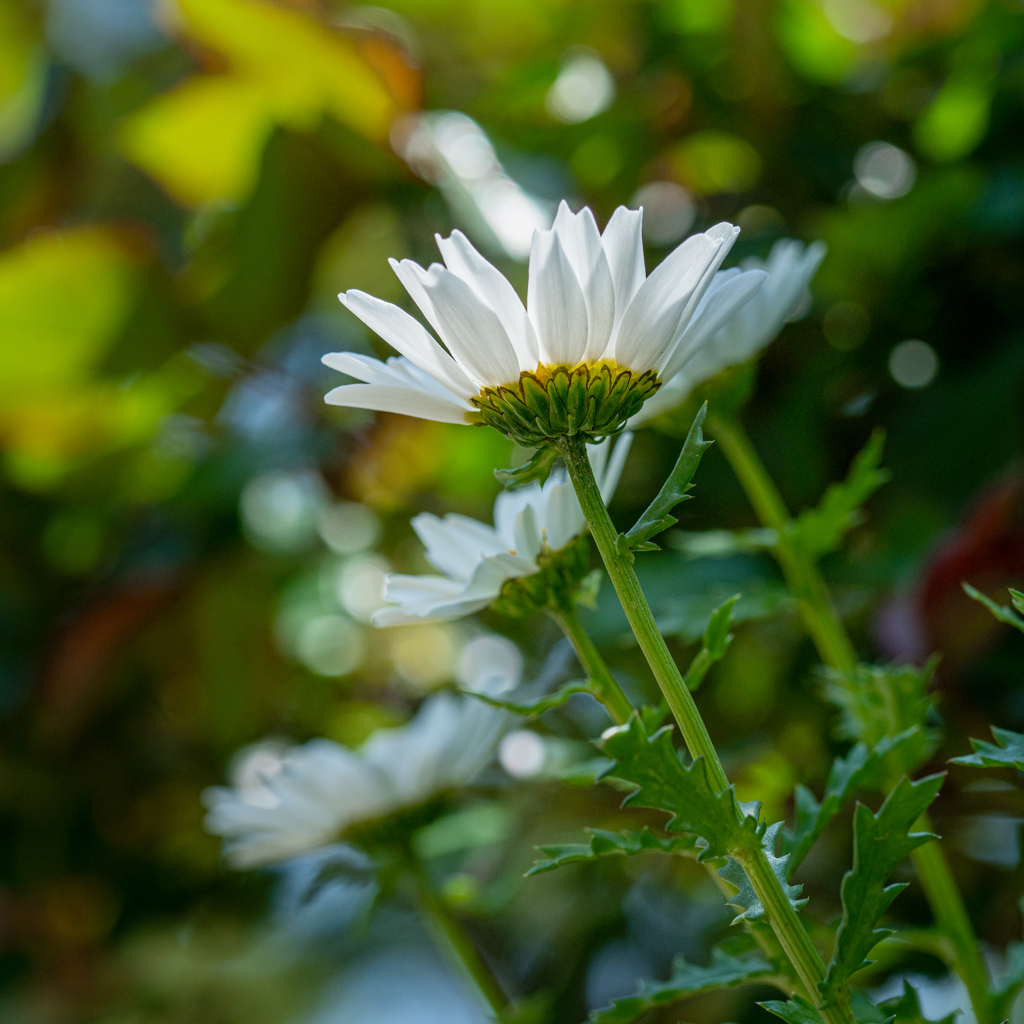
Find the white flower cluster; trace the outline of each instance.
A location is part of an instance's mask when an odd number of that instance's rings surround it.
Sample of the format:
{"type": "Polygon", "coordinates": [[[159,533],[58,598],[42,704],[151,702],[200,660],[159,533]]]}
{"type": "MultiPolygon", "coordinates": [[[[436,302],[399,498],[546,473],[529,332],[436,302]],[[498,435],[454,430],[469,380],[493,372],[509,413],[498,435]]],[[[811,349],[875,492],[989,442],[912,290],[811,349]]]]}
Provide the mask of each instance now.
{"type": "Polygon", "coordinates": [[[759,270],[717,272],[740,230],[727,222],[685,239],[648,277],[645,270],[640,212],[618,207],[601,235],[588,207],[575,214],[562,202],[551,230],[535,232],[530,258],[527,302],[525,306],[507,279],[479,253],[459,230],[437,241],[444,262],[425,270],[412,260],[390,261],[396,274],[446,348],[401,308],[354,289],[339,296],[344,305],[401,354],[385,362],[346,352],[324,355],[324,363],[365,383],[338,386],[325,397],[329,404],[395,412],[454,423],[476,422],[474,400],[485,389],[511,385],[540,366],[574,366],[607,362],[638,375],[653,370],[666,381],[754,294],[766,274],[759,270]]]}
{"type": "MultiPolygon", "coordinates": [[[[327,739],[314,739],[299,747],[267,742],[242,750],[233,763],[232,786],[210,788],[204,794],[207,830],[223,838],[225,856],[232,867],[248,868],[287,860],[336,841],[347,828],[424,802],[439,793],[468,785],[491,760],[508,725],[509,714],[478,700],[445,692],[427,697],[410,723],[397,728],[378,730],[356,751],[327,739]]],[[[471,643],[464,655],[472,664],[468,687],[494,696],[515,686],[519,677],[519,654],[510,642],[498,637],[483,637],[471,643]]]]}
{"type": "MultiPolygon", "coordinates": [[[[553,471],[546,482],[499,494],[494,505],[494,527],[452,512],[442,518],[426,512],[412,519],[413,528],[425,546],[427,560],[444,575],[388,575],[383,596],[394,605],[374,613],[374,625],[387,626],[453,619],[484,609],[498,598],[506,581],[539,572],[538,557],[543,551],[557,552],[586,530],[585,518],[567,474],[561,469],[553,471]]],[[[602,497],[607,504],[614,493],[633,437],[628,433],[587,448],[602,497]]]]}

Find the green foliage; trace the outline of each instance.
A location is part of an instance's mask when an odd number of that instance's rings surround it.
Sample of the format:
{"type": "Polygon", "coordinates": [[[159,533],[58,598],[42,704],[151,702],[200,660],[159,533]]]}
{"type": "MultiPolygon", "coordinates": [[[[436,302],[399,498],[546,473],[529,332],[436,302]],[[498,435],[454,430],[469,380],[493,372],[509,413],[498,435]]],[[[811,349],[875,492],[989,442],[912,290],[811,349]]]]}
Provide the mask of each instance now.
{"type": "Polygon", "coordinates": [[[904,979],[904,989],[901,995],[882,1002],[877,1005],[882,1017],[899,1024],[954,1024],[958,1016],[957,1010],[934,1022],[924,1016],[916,989],[909,982],[904,979]]]}
{"type": "Polygon", "coordinates": [[[505,488],[516,489],[534,482],[544,483],[549,475],[554,463],[559,456],[557,448],[553,445],[547,445],[536,450],[527,462],[518,467],[506,469],[495,469],[494,474],[497,479],[505,488]]]}
{"type": "Polygon", "coordinates": [[[786,527],[791,543],[813,559],[838,549],[847,532],[862,521],[861,507],[873,493],[890,478],[888,471],[880,468],[885,438],[884,431],[880,429],[874,431],[866,445],[855,458],[844,482],[830,485],[817,507],[803,512],[786,527]]]}
{"type": "Polygon", "coordinates": [[[1024,942],[1011,942],[1007,947],[1003,971],[992,986],[992,993],[995,1013],[1000,1020],[1007,1018],[1014,1002],[1024,986],[1024,942]]]}
{"type": "MultiPolygon", "coordinates": [[[[764,917],[765,909],[742,867],[737,861],[731,860],[717,873],[737,889],[737,893],[728,899],[727,903],[740,911],[733,923],[741,920],[756,921],[764,917]]],[[[775,851],[777,838],[783,826],[783,822],[778,822],[764,830],[762,837],[762,848],[765,859],[793,907],[798,909],[807,903],[807,899],[799,899],[803,886],[788,884],[788,877],[792,872],[788,867],[788,855],[776,856],[775,851]]]]}
{"type": "Polygon", "coordinates": [[[612,1005],[593,1013],[590,1020],[593,1024],[631,1024],[649,1012],[668,1006],[683,999],[710,991],[752,983],[772,983],[774,969],[759,956],[733,957],[716,948],[712,950],[712,962],[707,968],[688,963],[684,958],[677,958],[673,965],[671,977],[663,982],[643,981],[636,995],[614,1001],[612,1005]]]}
{"type": "Polygon", "coordinates": [[[703,861],[728,856],[737,848],[748,848],[757,842],[760,831],[757,817],[749,815],[739,804],[731,787],[719,794],[714,791],[708,778],[704,760],[700,758],[685,766],[672,743],[672,728],[667,726],[649,737],[637,715],[628,722],[605,733],[601,749],[615,761],[608,769],[606,775],[637,786],[625,799],[624,806],[641,806],[663,811],[671,816],[666,826],[669,831],[689,833],[703,840],[703,848],[698,859],[703,861]]]}
{"type": "Polygon", "coordinates": [[[790,854],[788,873],[791,877],[825,829],[849,799],[859,790],[867,789],[878,790],[885,788],[885,779],[891,775],[891,764],[912,765],[921,754],[923,728],[916,725],[893,737],[883,737],[872,749],[859,742],[844,756],[836,758],[829,772],[822,801],[818,802],[809,789],[799,784],[795,792],[796,819],[794,829],[786,838],[790,854]]]}
{"type": "Polygon", "coordinates": [[[835,949],[820,991],[830,1003],[852,975],[870,963],[866,958],[876,944],[891,933],[891,929],[874,927],[907,883],[884,884],[900,861],[915,848],[936,838],[931,833],[909,833],[910,829],[936,797],[945,778],[944,773],[929,776],[915,783],[903,778],[888,796],[876,815],[866,805],[858,804],[854,817],[854,864],[844,877],[841,888],[843,915],[836,936],[835,949]]]}
{"type": "Polygon", "coordinates": [[[928,689],[938,662],[933,657],[921,669],[913,666],[894,666],[888,667],[860,665],[852,672],[825,669],[824,697],[840,709],[841,717],[837,732],[840,737],[875,747],[886,737],[895,737],[917,728],[913,739],[889,751],[889,781],[911,773],[932,754],[938,741],[936,730],[924,726],[936,702],[928,689]]]}
{"type": "Polygon", "coordinates": [[[586,843],[540,845],[537,849],[545,855],[545,859],[537,861],[527,872],[527,876],[546,872],[567,864],[610,856],[634,856],[644,852],[655,852],[694,855],[699,851],[694,836],[660,838],[645,825],[639,833],[627,830],[616,832],[597,829],[586,829],[592,838],[586,843]]]}
{"type": "Polygon", "coordinates": [[[991,731],[996,743],[972,739],[970,741],[975,753],[968,755],[964,755],[951,759],[955,764],[979,767],[1009,767],[1024,771],[1024,734],[991,726],[991,731]]]}
{"type": "Polygon", "coordinates": [[[796,995],[793,999],[785,1001],[778,1000],[762,1001],[759,1005],[788,1024],[823,1024],[822,1018],[813,1005],[796,995]]]}
{"type": "Polygon", "coordinates": [[[1024,593],[1009,587],[1013,608],[998,604],[965,581],[962,585],[965,592],[973,599],[984,605],[999,621],[1013,626],[1024,633],[1024,593]]]}
{"type": "Polygon", "coordinates": [[[724,657],[733,638],[730,631],[732,611],[740,596],[735,594],[715,610],[705,631],[701,648],[692,661],[685,675],[684,680],[688,688],[692,692],[698,689],[713,664],[724,657]]]}
{"type": "Polygon", "coordinates": [[[687,493],[693,486],[691,482],[704,453],[714,442],[703,439],[702,428],[707,412],[706,402],[698,412],[691,426],[679,456],[673,469],[650,505],[637,522],[620,541],[620,548],[636,551],[647,551],[658,550],[658,546],[651,541],[653,537],[674,525],[678,521],[670,513],[679,503],[693,497],[687,493]]]}
{"type": "Polygon", "coordinates": [[[579,693],[596,694],[596,687],[589,681],[577,681],[568,682],[551,693],[533,700],[527,699],[528,693],[520,691],[515,691],[503,700],[478,691],[463,689],[459,691],[493,706],[507,710],[530,719],[535,718],[562,705],[572,696],[579,693]],[[520,700],[513,699],[520,693],[524,699],[520,700]]]}

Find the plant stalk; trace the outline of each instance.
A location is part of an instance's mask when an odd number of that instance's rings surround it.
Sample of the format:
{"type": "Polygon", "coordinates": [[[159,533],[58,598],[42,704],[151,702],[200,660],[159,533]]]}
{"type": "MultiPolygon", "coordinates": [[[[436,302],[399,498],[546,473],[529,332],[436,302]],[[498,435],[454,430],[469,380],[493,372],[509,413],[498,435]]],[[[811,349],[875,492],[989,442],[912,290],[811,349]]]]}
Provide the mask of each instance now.
{"type": "MultiPolygon", "coordinates": [[[[792,593],[796,599],[805,625],[824,663],[842,672],[855,672],[858,662],[856,653],[815,562],[789,542],[786,526],[790,520],[788,509],[739,420],[709,415],[707,419],[708,429],[723,450],[763,525],[775,530],[778,537],[774,552],[792,593]]],[[[967,987],[978,1024],[996,1024],[988,974],[969,916],[947,860],[938,842],[932,841],[912,851],[911,858],[938,927],[945,933],[955,952],[955,968],[967,987]]],[[[925,813],[915,825],[915,831],[932,831],[930,819],[925,813]]]]}
{"type": "MultiPolygon", "coordinates": [[[[692,757],[705,757],[709,779],[721,792],[728,788],[728,779],[702,718],[658,627],[635,572],[630,554],[618,551],[616,540],[618,536],[599,492],[582,438],[569,436],[559,439],[558,445],[593,536],[631,627],[676,720],[692,757]]],[[[825,977],[825,965],[762,851],[760,847],[743,855],[742,865],[766,912],[770,925],[808,993],[827,1024],[853,1024],[848,994],[844,993],[830,1006],[821,1006],[818,985],[825,977]]]]}
{"type": "Polygon", "coordinates": [[[603,704],[612,720],[617,725],[627,722],[634,709],[623,691],[612,675],[602,656],[580,622],[578,610],[569,600],[564,608],[551,613],[573,645],[582,667],[595,687],[594,696],[603,704]]]}
{"type": "Polygon", "coordinates": [[[450,911],[434,890],[422,865],[412,853],[409,859],[409,872],[415,882],[421,908],[438,945],[487,1005],[496,1019],[500,1019],[509,1006],[509,1000],[497,979],[458,920],[450,911]]]}

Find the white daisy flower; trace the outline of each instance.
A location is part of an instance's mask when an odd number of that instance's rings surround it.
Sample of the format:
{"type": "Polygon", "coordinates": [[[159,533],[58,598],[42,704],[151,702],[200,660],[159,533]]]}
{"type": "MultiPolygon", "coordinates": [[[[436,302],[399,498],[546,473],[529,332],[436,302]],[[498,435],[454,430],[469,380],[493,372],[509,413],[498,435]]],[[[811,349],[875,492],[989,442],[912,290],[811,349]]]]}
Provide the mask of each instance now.
{"type": "MultiPolygon", "coordinates": [[[[709,341],[696,350],[675,376],[670,379],[630,422],[631,427],[638,426],[661,413],[682,403],[696,386],[711,379],[727,368],[749,361],[778,336],[786,322],[797,314],[804,302],[809,284],[827,252],[824,242],[816,242],[806,247],[797,240],[781,239],[774,244],[766,261],[751,257],[742,264],[745,271],[761,269],[767,272],[763,285],[716,332],[709,341]]],[[[715,288],[718,281],[739,272],[733,269],[717,273],[709,293],[715,288]]]]}
{"type": "MultiPolygon", "coordinates": [[[[501,601],[499,610],[535,611],[546,604],[550,586],[573,586],[588,571],[587,552],[573,544],[586,530],[585,517],[565,470],[554,470],[546,482],[499,494],[494,505],[494,527],[453,512],[442,518],[427,512],[412,518],[413,527],[425,547],[427,560],[444,575],[388,575],[383,596],[394,605],[375,612],[372,622],[379,627],[448,620],[468,615],[501,601]],[[506,584],[513,579],[521,582],[512,595],[506,591],[506,584]]],[[[606,504],[614,493],[633,437],[627,433],[613,443],[610,438],[587,449],[601,495],[606,504]]]]}
{"type": "MultiPolygon", "coordinates": [[[[326,739],[314,739],[299,747],[270,742],[248,747],[237,756],[231,772],[233,786],[208,788],[202,797],[208,809],[205,824],[207,831],[223,837],[225,857],[234,868],[247,868],[283,861],[335,842],[347,828],[424,802],[440,793],[467,785],[491,761],[509,722],[508,713],[472,698],[441,692],[426,699],[411,722],[399,728],[378,730],[357,751],[326,739]]],[[[519,655],[510,641],[501,642],[511,649],[505,659],[491,657],[483,678],[474,679],[469,687],[494,696],[517,685],[519,655]]]]}
{"type": "Polygon", "coordinates": [[[530,258],[527,302],[525,306],[507,279],[478,253],[461,231],[436,240],[444,261],[425,270],[412,260],[391,261],[392,268],[445,347],[401,308],[354,289],[339,296],[344,305],[401,354],[384,362],[348,352],[325,354],[324,364],[365,382],[336,387],[325,398],[330,404],[393,412],[453,423],[488,423],[524,445],[536,447],[560,436],[581,434],[588,440],[615,433],[658,387],[676,374],[705,341],[756,292],[765,274],[757,269],[715,277],[739,230],[726,222],[687,239],[647,277],[641,237],[642,212],[618,208],[601,234],[589,208],[574,215],[563,201],[551,230],[535,232],[530,258]]]}

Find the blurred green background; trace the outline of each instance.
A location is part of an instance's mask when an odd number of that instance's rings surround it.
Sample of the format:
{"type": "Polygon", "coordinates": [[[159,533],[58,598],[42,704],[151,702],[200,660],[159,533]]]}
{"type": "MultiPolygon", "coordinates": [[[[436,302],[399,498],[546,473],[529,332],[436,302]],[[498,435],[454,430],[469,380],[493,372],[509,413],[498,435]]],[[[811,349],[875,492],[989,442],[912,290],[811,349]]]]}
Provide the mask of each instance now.
{"type": "MultiPolygon", "coordinates": [[[[245,1024],[478,1020],[463,993],[415,935],[400,893],[367,923],[373,881],[355,869],[321,899],[303,900],[293,873],[230,873],[202,823],[201,790],[222,781],[234,751],[265,736],[358,743],[377,727],[406,721],[425,692],[447,683],[474,623],[371,631],[384,571],[426,571],[410,515],[454,510],[487,519],[511,445],[492,432],[324,407],[326,350],[385,351],[334,297],[351,286],[402,302],[387,256],[434,260],[433,234],[461,227],[524,291],[529,238],[563,196],[592,206],[602,224],[618,204],[645,205],[649,267],[689,232],[728,218],[743,228],[733,263],[787,236],[829,243],[810,308],[766,353],[745,422],[793,510],[814,502],[880,424],[893,477],[827,573],[865,659],[918,661],[940,650],[940,709],[950,733],[936,765],[996,724],[1024,727],[1024,644],[961,595],[961,578],[992,593],[1024,579],[1024,6],[1016,0],[397,0],[386,8],[286,0],[0,0],[0,1016],[33,1024],[245,1024]],[[435,1010],[388,1003],[367,980],[376,972],[435,994],[435,1010]]],[[[621,821],[615,793],[542,781],[515,786],[497,771],[467,818],[436,844],[436,875],[514,992],[547,994],[550,1021],[574,1021],[683,952],[697,958],[729,920],[695,866],[656,859],[521,880],[535,843],[575,839],[583,825],[621,821]]],[[[697,697],[741,793],[782,814],[795,781],[819,787],[832,749],[832,716],[816,695],[813,653],[772,565],[756,556],[691,561],[669,544],[640,563],[653,603],[681,658],[724,596],[745,593],[736,643],[697,697]]],[[[1013,787],[974,788],[955,772],[935,811],[983,938],[999,945],[1020,934],[1022,798],[1013,787]]],[[[710,451],[679,526],[686,531],[755,525],[721,453],[710,451]]],[[[657,490],[679,447],[670,425],[640,435],[611,514],[627,526],[657,490]]],[[[655,694],[608,586],[590,623],[631,695],[655,694]]],[[[521,642],[530,676],[572,672],[553,624],[484,617],[482,625],[521,642]]],[[[602,718],[582,697],[539,725],[567,758],[583,759],[602,718]]],[[[815,913],[828,919],[849,840],[841,833],[802,870],[815,913]]],[[[751,1020],[762,1014],[745,995],[725,994],[687,1005],[688,1021],[751,1020]]],[[[928,918],[914,887],[894,908],[909,922],[928,918]]]]}

